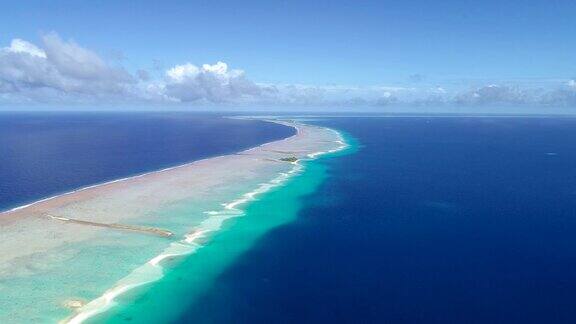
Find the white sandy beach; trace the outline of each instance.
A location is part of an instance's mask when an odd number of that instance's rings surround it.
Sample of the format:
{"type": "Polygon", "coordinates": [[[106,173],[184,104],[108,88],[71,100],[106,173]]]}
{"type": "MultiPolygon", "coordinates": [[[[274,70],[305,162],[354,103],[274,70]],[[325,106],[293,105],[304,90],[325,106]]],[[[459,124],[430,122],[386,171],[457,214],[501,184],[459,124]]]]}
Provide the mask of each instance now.
{"type": "MultiPolygon", "coordinates": [[[[53,314],[71,314],[64,306],[81,306],[74,300],[78,295],[99,296],[105,292],[102,282],[75,282],[90,270],[82,262],[89,259],[92,250],[81,250],[82,246],[109,248],[117,243],[119,249],[139,248],[148,244],[154,247],[147,251],[140,249],[141,258],[152,259],[172,243],[184,240],[190,244],[203,235],[200,223],[209,221],[210,214],[191,215],[189,223],[184,217],[171,218],[164,212],[183,203],[211,206],[225,204],[230,197],[239,196],[248,188],[257,189],[259,184],[271,181],[279,174],[289,172],[295,165],[279,159],[291,157],[302,159],[314,157],[320,152],[335,150],[343,144],[337,132],[324,128],[288,122],[278,122],[298,128],[297,134],[284,140],[273,142],[235,154],[206,159],[176,167],[86,188],[45,200],[18,209],[0,213],[0,296],[0,322],[20,323],[24,320],[44,320],[52,318],[44,310],[54,308],[53,314]],[[33,279],[45,276],[63,287],[32,287],[33,279]],[[189,236],[181,235],[184,227],[189,236]],[[27,296],[20,296],[23,291],[27,296]]],[[[109,278],[109,288],[136,268],[135,261],[127,257],[128,262],[109,278]]],[[[106,266],[124,262],[116,256],[101,252],[96,258],[95,266],[106,266]]],[[[152,262],[160,262],[162,258],[152,262]]]]}

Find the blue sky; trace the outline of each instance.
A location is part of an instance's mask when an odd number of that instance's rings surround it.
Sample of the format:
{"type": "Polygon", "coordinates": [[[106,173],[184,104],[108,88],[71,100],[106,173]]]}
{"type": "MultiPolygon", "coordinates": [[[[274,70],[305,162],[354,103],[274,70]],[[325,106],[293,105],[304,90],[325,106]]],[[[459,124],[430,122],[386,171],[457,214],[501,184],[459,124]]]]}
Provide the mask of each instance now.
{"type": "MultiPolygon", "coordinates": [[[[464,0],[420,1],[82,1],[0,1],[0,47],[9,47],[12,40],[20,39],[42,48],[43,36],[56,33],[63,43],[71,42],[98,55],[108,66],[121,68],[132,75],[143,69],[153,80],[162,80],[170,68],[188,63],[199,67],[203,64],[227,63],[229,69],[244,70],[243,78],[257,85],[273,86],[275,91],[284,91],[287,86],[294,92],[319,90],[315,100],[333,103],[339,100],[365,99],[369,102],[383,98],[395,98],[394,102],[410,101],[412,97],[421,100],[431,94],[455,97],[489,86],[508,87],[497,91],[497,98],[513,96],[518,101],[534,103],[534,98],[527,100],[524,96],[541,96],[535,93],[570,89],[576,73],[576,1],[471,1],[464,0]],[[412,89],[401,93],[396,88],[412,89]],[[334,90],[335,86],[349,90],[334,90]]],[[[219,102],[235,102],[232,94],[219,102]]],[[[12,93],[6,100],[23,100],[12,93]]],[[[198,102],[213,101],[199,94],[198,102]]],[[[571,105],[574,96],[562,99],[571,105]]],[[[266,104],[274,103],[274,99],[267,98],[266,104]]],[[[488,89],[488,95],[493,96],[494,89],[488,89]]]]}

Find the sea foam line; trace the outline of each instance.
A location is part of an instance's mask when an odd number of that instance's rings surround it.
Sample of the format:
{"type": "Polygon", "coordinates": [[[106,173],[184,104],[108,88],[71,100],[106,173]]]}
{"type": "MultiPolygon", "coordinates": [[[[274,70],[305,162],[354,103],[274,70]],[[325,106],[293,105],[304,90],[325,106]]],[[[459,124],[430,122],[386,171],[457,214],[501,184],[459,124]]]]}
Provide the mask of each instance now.
{"type": "MultiPolygon", "coordinates": [[[[292,170],[280,173],[277,177],[266,183],[262,183],[255,189],[230,202],[222,204],[223,210],[204,212],[210,216],[203,220],[194,231],[187,234],[182,240],[172,243],[160,254],[156,256],[121,280],[112,288],[108,290],[101,296],[91,301],[79,309],[77,314],[63,322],[69,324],[80,324],[90,318],[107,311],[116,304],[115,298],[133,289],[161,279],[164,275],[164,268],[161,263],[166,259],[188,255],[192,254],[202,247],[197,241],[208,233],[218,231],[226,220],[235,217],[243,216],[244,212],[240,207],[248,202],[256,200],[256,197],[284,184],[287,180],[304,170],[304,165],[294,161],[292,170]]],[[[314,152],[307,155],[308,159],[312,160],[322,155],[336,152],[349,147],[339,132],[331,129],[339,137],[335,142],[340,144],[337,148],[325,151],[314,152]]],[[[299,129],[295,127],[299,134],[299,129]]]]}

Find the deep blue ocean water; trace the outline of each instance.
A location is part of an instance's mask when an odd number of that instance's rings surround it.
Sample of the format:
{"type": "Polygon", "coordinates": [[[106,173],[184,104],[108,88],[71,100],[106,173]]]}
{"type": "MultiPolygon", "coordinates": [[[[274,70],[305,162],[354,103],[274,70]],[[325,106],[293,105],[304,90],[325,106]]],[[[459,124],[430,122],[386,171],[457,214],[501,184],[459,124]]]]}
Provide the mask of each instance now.
{"type": "Polygon", "coordinates": [[[423,118],[336,118],[317,123],[344,131],[358,140],[362,146],[357,153],[323,160],[331,174],[317,192],[306,197],[297,221],[273,230],[224,272],[214,286],[180,318],[182,323],[263,323],[576,323],[576,128],[576,118],[423,118]]]}
{"type": "Polygon", "coordinates": [[[295,133],[292,128],[260,121],[229,119],[215,115],[178,113],[6,113],[0,113],[0,210],[14,207],[43,198],[86,186],[177,165],[204,158],[232,153],[271,141],[287,137],[295,133]]]}

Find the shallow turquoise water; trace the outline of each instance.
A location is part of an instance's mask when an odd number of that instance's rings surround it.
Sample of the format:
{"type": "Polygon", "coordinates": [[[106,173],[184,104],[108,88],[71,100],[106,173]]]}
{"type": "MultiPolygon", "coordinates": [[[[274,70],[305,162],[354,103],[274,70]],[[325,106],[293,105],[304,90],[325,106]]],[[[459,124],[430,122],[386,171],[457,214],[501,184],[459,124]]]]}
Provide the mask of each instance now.
{"type": "Polygon", "coordinates": [[[106,312],[92,318],[86,323],[133,323],[174,322],[191,305],[195,303],[207,291],[222,272],[244,253],[250,249],[256,241],[266,233],[281,225],[288,223],[296,219],[302,207],[302,198],[314,192],[329,175],[329,171],[322,160],[353,152],[354,145],[344,151],[325,155],[316,160],[302,162],[303,172],[288,179],[285,183],[263,194],[255,201],[247,204],[243,207],[244,215],[227,220],[222,229],[210,236],[201,248],[193,254],[164,261],[164,277],[158,281],[135,289],[116,298],[117,305],[106,312]]]}

